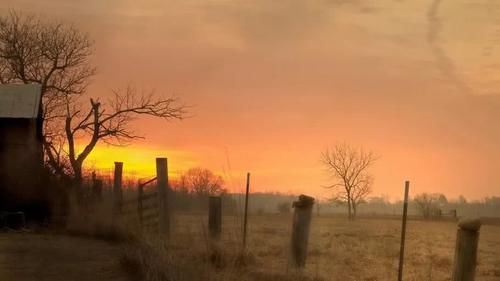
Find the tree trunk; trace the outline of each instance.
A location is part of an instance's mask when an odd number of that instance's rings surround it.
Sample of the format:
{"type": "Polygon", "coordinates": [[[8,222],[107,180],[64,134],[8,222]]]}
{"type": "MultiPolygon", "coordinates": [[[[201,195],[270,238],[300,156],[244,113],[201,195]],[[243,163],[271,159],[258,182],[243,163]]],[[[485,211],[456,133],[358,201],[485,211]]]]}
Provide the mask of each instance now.
{"type": "Polygon", "coordinates": [[[353,221],[356,217],[357,215],[357,205],[353,200],[352,205],[353,212],[352,217],[353,221]]]}
{"type": "Polygon", "coordinates": [[[351,220],[352,220],[352,209],[351,204],[351,200],[348,196],[347,204],[348,203],[347,205],[348,209],[348,219],[351,220]]]}
{"type": "Polygon", "coordinates": [[[73,184],[75,192],[77,202],[78,206],[82,206],[83,204],[83,182],[82,167],[77,165],[75,165],[74,167],[73,165],[74,177],[73,184]]]}

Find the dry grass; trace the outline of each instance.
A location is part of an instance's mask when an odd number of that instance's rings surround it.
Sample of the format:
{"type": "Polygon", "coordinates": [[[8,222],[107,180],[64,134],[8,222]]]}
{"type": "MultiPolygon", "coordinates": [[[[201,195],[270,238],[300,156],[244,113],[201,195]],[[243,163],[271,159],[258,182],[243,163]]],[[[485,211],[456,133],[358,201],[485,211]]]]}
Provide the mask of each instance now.
{"type": "Polygon", "coordinates": [[[231,281],[270,280],[283,281],[301,281],[318,280],[296,272],[269,272],[261,269],[261,264],[256,263],[258,259],[253,253],[241,250],[241,245],[232,239],[219,242],[210,242],[206,239],[203,231],[188,232],[176,233],[168,242],[157,235],[143,235],[133,243],[126,244],[124,248],[124,254],[122,258],[122,265],[132,269],[130,273],[138,280],[155,281],[164,281],[168,280],[185,281],[201,280],[214,281],[218,280],[231,281]]]}
{"type": "MultiPolygon", "coordinates": [[[[270,215],[251,217],[249,223],[249,244],[245,259],[251,261],[238,264],[241,246],[239,236],[240,228],[237,220],[232,217],[225,217],[223,229],[224,233],[222,241],[215,246],[208,245],[204,230],[206,223],[205,217],[185,216],[178,216],[176,220],[176,231],[170,245],[164,244],[154,239],[128,249],[126,260],[135,261],[139,268],[143,268],[142,280],[294,280],[307,277],[311,280],[394,280],[397,276],[397,268],[399,253],[400,222],[396,220],[387,220],[367,219],[350,222],[344,219],[328,217],[315,217],[312,224],[307,267],[301,274],[294,273],[288,266],[288,246],[290,234],[291,217],[285,216],[270,215]],[[214,251],[217,255],[214,261],[214,251]]],[[[408,226],[404,275],[405,280],[432,281],[451,280],[456,230],[456,224],[452,222],[409,221],[408,226]]],[[[500,281],[500,226],[483,226],[480,234],[479,261],[476,281],[500,281]]]]}
{"type": "MultiPolygon", "coordinates": [[[[336,217],[314,217],[311,228],[307,268],[299,273],[289,267],[288,254],[292,215],[278,215],[250,216],[247,252],[241,253],[241,220],[233,216],[223,217],[223,235],[219,243],[211,243],[207,237],[207,216],[176,215],[173,224],[174,231],[168,242],[157,235],[155,227],[138,231],[136,214],[132,213],[114,222],[121,228],[110,227],[113,221],[109,204],[105,203],[83,212],[74,212],[68,224],[69,233],[96,237],[122,242],[121,264],[131,276],[138,280],[152,281],[161,280],[179,281],[212,280],[230,281],[235,280],[276,280],[280,281],[301,280],[360,280],[371,281],[396,279],[399,253],[400,221],[387,219],[360,219],[352,222],[336,217]]],[[[404,280],[413,281],[443,281],[451,279],[456,231],[456,222],[420,221],[410,220],[408,224],[404,280]]],[[[500,281],[500,226],[486,226],[481,228],[479,251],[479,260],[476,277],[477,281],[500,281]]]]}
{"type": "MultiPolygon", "coordinates": [[[[396,280],[399,254],[400,228],[400,222],[396,220],[384,220],[368,219],[351,222],[344,219],[328,217],[315,217],[312,223],[309,248],[308,263],[306,271],[309,276],[320,276],[327,280],[396,280]]],[[[405,280],[431,281],[450,280],[455,246],[456,224],[451,222],[441,222],[409,221],[408,226],[404,272],[405,280]]],[[[291,222],[291,218],[272,216],[264,217],[253,217],[250,222],[251,226],[250,248],[260,259],[263,269],[274,271],[286,270],[287,264],[287,249],[291,222]]],[[[480,237],[479,256],[479,262],[476,280],[487,281],[500,280],[498,272],[500,268],[500,226],[483,226],[480,237]]]]}
{"type": "Polygon", "coordinates": [[[0,233],[0,281],[64,281],[68,280],[75,281],[93,281],[97,280],[118,281],[126,281],[131,279],[123,270],[118,259],[121,252],[119,247],[106,242],[88,238],[49,234],[40,234],[0,233]]]}

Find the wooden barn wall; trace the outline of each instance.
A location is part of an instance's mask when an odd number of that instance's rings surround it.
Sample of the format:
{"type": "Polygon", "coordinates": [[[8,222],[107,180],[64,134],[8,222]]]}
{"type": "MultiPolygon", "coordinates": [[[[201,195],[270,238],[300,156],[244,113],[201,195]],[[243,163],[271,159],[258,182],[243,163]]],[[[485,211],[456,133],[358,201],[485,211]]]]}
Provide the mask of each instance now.
{"type": "Polygon", "coordinates": [[[47,195],[46,188],[41,184],[42,166],[42,148],[40,140],[37,134],[37,123],[35,119],[26,119],[0,118],[0,211],[10,211],[25,210],[46,204],[47,200],[47,195]]]}

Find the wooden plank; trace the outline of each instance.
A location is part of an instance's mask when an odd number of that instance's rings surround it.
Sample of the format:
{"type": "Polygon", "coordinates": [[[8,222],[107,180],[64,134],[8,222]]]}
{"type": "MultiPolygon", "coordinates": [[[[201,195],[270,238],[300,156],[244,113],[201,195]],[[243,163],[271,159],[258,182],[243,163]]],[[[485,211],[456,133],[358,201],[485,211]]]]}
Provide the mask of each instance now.
{"type": "Polygon", "coordinates": [[[139,184],[139,187],[143,187],[155,181],[156,181],[157,178],[155,177],[145,182],[139,184]]]}
{"type": "Polygon", "coordinates": [[[143,204],[142,207],[143,211],[148,210],[157,210],[157,212],[159,208],[159,204],[156,202],[153,203],[155,204],[143,204]]]}
{"type": "Polygon", "coordinates": [[[156,211],[156,213],[152,213],[144,214],[143,215],[142,219],[144,223],[151,220],[157,220],[159,219],[159,215],[156,211]]]}
{"type": "Polygon", "coordinates": [[[135,214],[136,212],[136,210],[132,208],[133,209],[129,208],[123,208],[121,212],[122,215],[135,214]]]}
{"type": "Polygon", "coordinates": [[[122,206],[128,206],[128,205],[137,203],[137,199],[133,198],[135,199],[130,199],[122,200],[122,206]]]}
{"type": "Polygon", "coordinates": [[[154,199],[158,198],[158,192],[153,192],[151,193],[145,193],[142,195],[142,199],[143,201],[147,200],[154,199]]]}

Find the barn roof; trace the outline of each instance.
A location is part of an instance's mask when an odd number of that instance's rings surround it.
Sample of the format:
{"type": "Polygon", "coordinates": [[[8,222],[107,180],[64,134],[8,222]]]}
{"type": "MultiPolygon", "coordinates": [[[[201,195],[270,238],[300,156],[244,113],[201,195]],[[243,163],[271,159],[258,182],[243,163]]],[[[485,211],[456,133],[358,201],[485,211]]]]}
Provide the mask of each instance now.
{"type": "Polygon", "coordinates": [[[41,92],[41,88],[39,84],[4,84],[0,86],[0,118],[25,118],[30,119],[37,118],[39,109],[41,92]]]}

